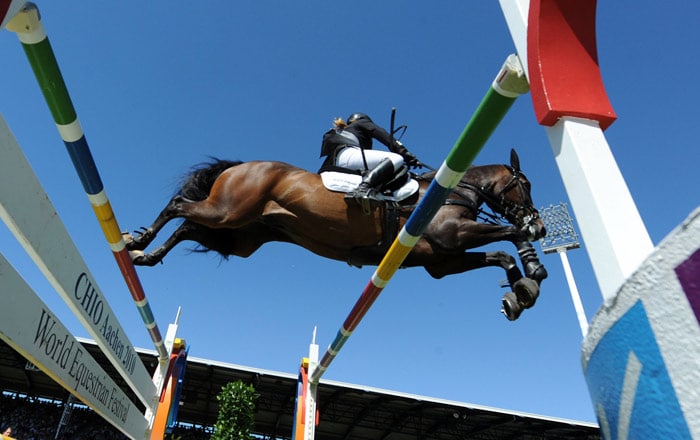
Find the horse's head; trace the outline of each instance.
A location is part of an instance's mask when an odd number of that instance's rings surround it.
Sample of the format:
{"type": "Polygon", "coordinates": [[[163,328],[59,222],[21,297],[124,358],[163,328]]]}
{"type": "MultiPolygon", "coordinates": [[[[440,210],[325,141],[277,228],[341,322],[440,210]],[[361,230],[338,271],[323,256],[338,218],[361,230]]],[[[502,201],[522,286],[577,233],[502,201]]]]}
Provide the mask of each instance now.
{"type": "Polygon", "coordinates": [[[490,197],[485,197],[485,201],[492,210],[502,215],[507,221],[521,230],[530,242],[545,237],[546,231],[543,222],[531,199],[531,185],[526,176],[522,173],[518,156],[515,150],[511,150],[510,166],[504,165],[494,178],[490,197]]]}

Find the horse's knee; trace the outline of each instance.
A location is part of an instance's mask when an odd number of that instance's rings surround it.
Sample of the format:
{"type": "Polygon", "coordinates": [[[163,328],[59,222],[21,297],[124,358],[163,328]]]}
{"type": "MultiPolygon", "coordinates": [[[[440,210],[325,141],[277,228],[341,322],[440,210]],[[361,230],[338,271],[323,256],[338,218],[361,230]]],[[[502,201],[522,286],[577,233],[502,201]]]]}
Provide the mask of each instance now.
{"type": "Polygon", "coordinates": [[[503,251],[487,252],[487,259],[491,264],[500,266],[505,270],[508,282],[512,286],[523,277],[522,273],[515,258],[509,254],[503,251]]]}
{"type": "Polygon", "coordinates": [[[517,267],[517,262],[513,256],[503,251],[496,251],[494,252],[488,252],[486,257],[488,261],[494,262],[501,267],[507,271],[512,267],[515,266],[517,267]]]}

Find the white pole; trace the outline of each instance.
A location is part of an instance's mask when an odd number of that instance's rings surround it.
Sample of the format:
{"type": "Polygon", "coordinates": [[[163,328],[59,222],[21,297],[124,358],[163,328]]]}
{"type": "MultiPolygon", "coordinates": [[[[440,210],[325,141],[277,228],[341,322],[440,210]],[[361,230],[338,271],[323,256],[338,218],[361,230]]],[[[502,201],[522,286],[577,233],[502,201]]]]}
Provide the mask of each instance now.
{"type": "Polygon", "coordinates": [[[578,118],[565,117],[552,127],[545,127],[568,195],[604,299],[611,301],[624,281],[632,274],[653,250],[653,245],[625,182],[608,145],[604,135],[597,122],[578,118]]]}
{"type": "Polygon", "coordinates": [[[558,250],[562,263],[573,302],[576,313],[584,339],[588,332],[588,321],[585,315],[585,311],[583,307],[579,292],[577,288],[569,262],[566,253],[566,249],[564,248],[558,250]]]}
{"type": "Polygon", "coordinates": [[[308,370],[307,376],[309,379],[307,384],[305,405],[304,440],[314,440],[315,436],[315,431],[317,410],[316,403],[318,386],[318,382],[314,382],[310,379],[314,373],[314,370],[318,367],[319,351],[319,347],[316,343],[316,334],[317,330],[314,326],[312,341],[309,347],[308,370]]]}
{"type": "MultiPolygon", "coordinates": [[[[612,300],[623,283],[653,251],[654,247],[632,197],[597,121],[564,115],[552,126],[545,127],[553,152],[592,264],[594,272],[604,300],[612,300]]],[[[542,78],[531,79],[527,44],[530,0],[499,0],[520,59],[531,82],[542,78]]],[[[571,84],[571,88],[582,85],[571,84]]]]}

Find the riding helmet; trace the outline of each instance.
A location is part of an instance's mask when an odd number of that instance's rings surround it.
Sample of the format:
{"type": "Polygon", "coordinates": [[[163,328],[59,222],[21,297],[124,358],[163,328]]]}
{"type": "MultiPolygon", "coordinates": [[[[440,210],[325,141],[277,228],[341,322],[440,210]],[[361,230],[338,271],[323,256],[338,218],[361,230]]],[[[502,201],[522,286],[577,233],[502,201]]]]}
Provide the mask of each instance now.
{"type": "Polygon", "coordinates": [[[371,118],[367,115],[363,113],[354,113],[348,117],[347,121],[348,125],[358,120],[366,120],[370,122],[372,122],[371,118]]]}

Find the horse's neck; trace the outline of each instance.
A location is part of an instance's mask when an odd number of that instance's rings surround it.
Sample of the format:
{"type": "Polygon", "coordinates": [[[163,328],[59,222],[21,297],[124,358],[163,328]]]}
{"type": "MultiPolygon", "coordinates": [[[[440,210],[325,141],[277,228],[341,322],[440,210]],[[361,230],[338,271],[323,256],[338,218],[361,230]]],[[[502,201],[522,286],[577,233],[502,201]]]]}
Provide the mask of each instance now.
{"type": "Polygon", "coordinates": [[[503,165],[485,165],[483,166],[473,166],[468,168],[462,180],[462,182],[475,186],[486,192],[491,192],[499,180],[500,178],[499,172],[503,169],[503,165]]]}
{"type": "MultiPolygon", "coordinates": [[[[461,186],[467,188],[470,186],[475,187],[484,192],[493,192],[493,189],[499,180],[499,172],[503,170],[504,166],[502,165],[483,165],[481,166],[471,166],[466,171],[460,182],[464,185],[461,186]]],[[[420,175],[420,179],[430,183],[435,177],[438,172],[432,171],[420,175]]]]}

